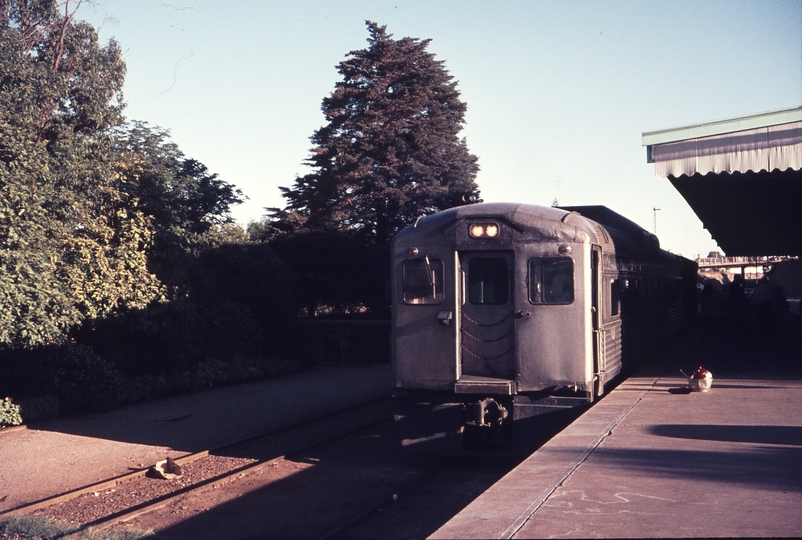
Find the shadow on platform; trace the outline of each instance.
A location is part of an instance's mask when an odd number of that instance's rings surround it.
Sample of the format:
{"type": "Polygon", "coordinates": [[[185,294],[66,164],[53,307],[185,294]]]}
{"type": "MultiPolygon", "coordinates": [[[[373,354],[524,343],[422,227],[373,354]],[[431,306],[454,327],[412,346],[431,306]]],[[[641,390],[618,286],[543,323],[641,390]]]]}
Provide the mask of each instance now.
{"type": "Polygon", "coordinates": [[[599,448],[594,453],[594,459],[604,464],[604,469],[612,471],[625,470],[630,474],[656,481],[660,478],[686,478],[690,481],[704,481],[737,485],[741,487],[759,488],[802,493],[802,471],[797,466],[802,456],[802,448],[795,446],[759,447],[732,447],[725,451],[717,450],[675,448],[663,449],[613,448],[599,448]]]}
{"type": "Polygon", "coordinates": [[[718,425],[710,424],[668,424],[654,426],[649,430],[653,435],[675,438],[748,443],[802,446],[802,427],[793,426],[718,425]]]}

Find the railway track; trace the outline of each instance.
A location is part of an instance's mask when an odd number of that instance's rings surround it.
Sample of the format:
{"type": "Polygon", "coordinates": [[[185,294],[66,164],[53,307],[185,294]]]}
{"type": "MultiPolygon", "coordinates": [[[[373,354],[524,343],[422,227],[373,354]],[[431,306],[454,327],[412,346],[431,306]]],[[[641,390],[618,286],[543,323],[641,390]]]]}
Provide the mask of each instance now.
{"type": "Polygon", "coordinates": [[[327,440],[299,451],[264,462],[251,468],[170,498],[92,526],[123,531],[133,529],[155,531],[156,538],[171,539],[238,538],[259,538],[266,537],[310,539],[424,537],[506,473],[514,464],[513,460],[461,459],[401,454],[394,438],[391,422],[387,419],[327,440]]]}
{"type": "Polygon", "coordinates": [[[408,496],[412,496],[415,489],[419,488],[425,484],[433,481],[443,472],[439,470],[431,470],[424,473],[419,477],[409,482],[391,496],[382,498],[375,503],[363,509],[351,517],[346,519],[316,539],[319,540],[335,540],[344,534],[350,529],[357,529],[378,513],[402,500],[408,496]]]}
{"type": "Polygon", "coordinates": [[[79,526],[79,530],[105,528],[117,523],[123,523],[167,505],[178,497],[191,497],[193,493],[208,486],[214,487],[253,474],[290,454],[304,451],[375,424],[390,421],[389,398],[385,397],[362,403],[295,424],[279,428],[175,459],[183,474],[171,480],[149,478],[150,467],[97,482],[60,494],[0,512],[0,520],[13,515],[45,516],[79,526]]]}
{"type": "MultiPolygon", "coordinates": [[[[397,487],[393,494],[377,500],[368,506],[350,514],[316,538],[320,540],[371,540],[375,538],[393,539],[424,538],[429,536],[477,497],[515,467],[526,456],[475,455],[469,456],[434,458],[422,466],[418,476],[397,487]]],[[[544,418],[538,426],[540,436],[536,446],[542,445],[575,419],[575,415],[544,418]]]]}
{"type": "MultiPolygon", "coordinates": [[[[184,470],[181,477],[171,480],[155,480],[137,471],[138,478],[122,481],[118,478],[84,488],[80,494],[72,493],[65,499],[43,501],[14,510],[49,517],[83,530],[152,531],[158,539],[248,538],[275,537],[335,540],[339,539],[408,538],[428,536],[517,464],[516,458],[410,456],[401,452],[394,436],[386,398],[243,441],[239,441],[177,460],[184,470]]],[[[563,427],[554,425],[554,434],[563,427]]]]}
{"type": "Polygon", "coordinates": [[[393,436],[391,422],[386,420],[294,454],[271,460],[248,475],[233,475],[229,482],[205,486],[184,497],[176,497],[140,515],[132,515],[114,523],[114,530],[153,530],[159,539],[264,538],[328,539],[351,538],[398,538],[425,537],[514,466],[512,460],[462,459],[401,454],[393,436]],[[192,513],[193,501],[204,501],[202,511],[192,513]]]}

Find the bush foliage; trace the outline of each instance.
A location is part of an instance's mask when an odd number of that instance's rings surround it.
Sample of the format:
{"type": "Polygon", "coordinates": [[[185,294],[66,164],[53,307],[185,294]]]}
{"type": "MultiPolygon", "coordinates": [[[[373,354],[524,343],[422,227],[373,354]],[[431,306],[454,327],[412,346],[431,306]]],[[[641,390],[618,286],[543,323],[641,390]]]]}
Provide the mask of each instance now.
{"type": "Polygon", "coordinates": [[[3,369],[0,373],[0,396],[11,392],[20,397],[6,398],[0,402],[0,427],[17,425],[56,416],[59,412],[72,413],[110,409],[149,399],[206,389],[221,385],[277,376],[295,371],[300,368],[297,361],[255,356],[237,356],[224,360],[208,357],[200,362],[188,363],[182,366],[166,363],[159,369],[125,376],[110,362],[96,355],[87,347],[74,344],[67,344],[32,350],[4,351],[0,359],[3,369]]]}
{"type": "Polygon", "coordinates": [[[11,398],[6,397],[0,400],[0,427],[14,426],[19,425],[23,422],[19,405],[13,402],[11,398]]]}
{"type": "Polygon", "coordinates": [[[113,40],[100,44],[96,29],[75,17],[79,5],[48,0],[10,0],[0,2],[0,396],[11,396],[14,401],[3,401],[3,423],[11,424],[68,412],[108,409],[146,397],[283,372],[293,365],[270,359],[287,350],[295,312],[292,276],[267,245],[250,242],[243,229],[233,224],[229,209],[243,200],[241,192],[198,161],[184,155],[165,130],[125,118],[122,91],[126,69],[120,46],[113,40]]]}

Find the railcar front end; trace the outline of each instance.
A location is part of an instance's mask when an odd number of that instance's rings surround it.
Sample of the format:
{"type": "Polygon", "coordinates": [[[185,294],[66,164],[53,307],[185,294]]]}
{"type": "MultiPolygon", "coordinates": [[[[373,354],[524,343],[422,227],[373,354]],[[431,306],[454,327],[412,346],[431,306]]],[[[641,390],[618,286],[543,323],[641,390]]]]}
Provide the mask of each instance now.
{"type": "Polygon", "coordinates": [[[595,361],[594,317],[598,310],[594,293],[594,272],[599,273],[600,252],[593,225],[580,215],[553,208],[508,204],[481,204],[456,208],[421,219],[397,235],[393,248],[393,361],[396,383],[393,406],[397,436],[404,446],[431,452],[453,452],[491,448],[509,450],[513,441],[523,441],[520,434],[525,419],[590,402],[598,391],[598,373],[595,361]]]}

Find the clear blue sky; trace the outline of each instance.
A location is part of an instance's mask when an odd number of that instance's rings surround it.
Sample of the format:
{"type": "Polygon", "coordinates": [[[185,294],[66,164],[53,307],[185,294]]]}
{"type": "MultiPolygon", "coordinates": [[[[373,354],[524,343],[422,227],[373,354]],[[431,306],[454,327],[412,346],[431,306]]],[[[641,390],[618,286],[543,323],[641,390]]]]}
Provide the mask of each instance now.
{"type": "Polygon", "coordinates": [[[310,170],[303,164],[311,147],[309,137],[325,122],[319,106],[340,78],[335,68],[348,52],[367,47],[365,20],[377,21],[398,39],[407,36],[432,40],[429,50],[446,64],[468,106],[464,135],[481,168],[477,181],[485,201],[516,201],[549,206],[555,198],[563,205],[604,204],[653,231],[655,220],[662,247],[692,257],[716,249],[716,244],[668,180],[655,176],[641,143],[642,132],[802,105],[802,0],[543,1],[400,0],[340,1],[94,0],[81,6],[78,15],[99,28],[102,42],[114,37],[121,44],[128,69],[125,88],[126,116],[168,129],[181,150],[241,189],[250,199],[233,212],[241,225],[262,218],[265,207],[285,206],[277,186],[288,186],[310,170]]]}

